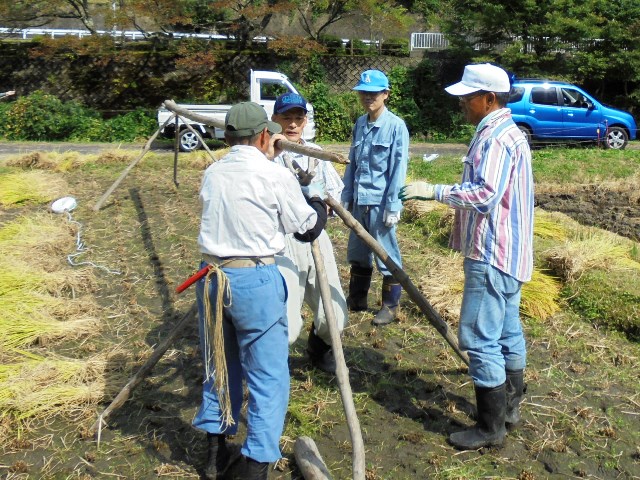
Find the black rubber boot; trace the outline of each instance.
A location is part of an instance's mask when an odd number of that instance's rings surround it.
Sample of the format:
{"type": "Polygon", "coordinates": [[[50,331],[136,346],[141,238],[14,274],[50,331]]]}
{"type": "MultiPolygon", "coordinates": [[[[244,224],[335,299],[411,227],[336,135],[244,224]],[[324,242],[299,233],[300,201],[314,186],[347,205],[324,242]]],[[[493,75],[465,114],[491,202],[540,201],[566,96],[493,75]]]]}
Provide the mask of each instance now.
{"type": "Polygon", "coordinates": [[[231,454],[226,444],[226,439],[225,435],[207,433],[208,447],[208,458],[205,473],[205,478],[208,480],[214,480],[222,477],[232,462],[231,454]]]}
{"type": "Polygon", "coordinates": [[[307,345],[307,353],[313,366],[327,373],[335,374],[336,365],[331,346],[326,343],[316,334],[314,325],[312,326],[309,333],[307,345]]]}
{"type": "Polygon", "coordinates": [[[368,307],[367,299],[372,277],[373,268],[368,268],[352,265],[351,269],[349,287],[349,295],[347,299],[347,303],[349,311],[365,311],[368,307]]]}
{"type": "Polygon", "coordinates": [[[372,324],[377,326],[386,325],[394,321],[397,315],[397,310],[399,305],[402,289],[401,285],[391,276],[384,276],[382,286],[382,307],[375,316],[372,322],[372,324]]]}
{"type": "Polygon", "coordinates": [[[267,480],[268,476],[269,462],[258,462],[243,455],[241,460],[235,467],[228,477],[231,480],[267,480]]]}
{"type": "Polygon", "coordinates": [[[502,446],[506,433],[505,423],[506,405],[506,383],[497,387],[491,388],[475,387],[475,391],[477,406],[477,421],[475,426],[469,429],[451,434],[449,438],[449,442],[458,449],[465,450],[471,450],[489,446],[502,446]]]}
{"type": "Polygon", "coordinates": [[[523,396],[527,389],[527,386],[524,382],[524,369],[518,370],[506,370],[506,409],[505,422],[508,429],[513,429],[520,423],[521,419],[520,411],[519,407],[522,400],[523,396]]]}

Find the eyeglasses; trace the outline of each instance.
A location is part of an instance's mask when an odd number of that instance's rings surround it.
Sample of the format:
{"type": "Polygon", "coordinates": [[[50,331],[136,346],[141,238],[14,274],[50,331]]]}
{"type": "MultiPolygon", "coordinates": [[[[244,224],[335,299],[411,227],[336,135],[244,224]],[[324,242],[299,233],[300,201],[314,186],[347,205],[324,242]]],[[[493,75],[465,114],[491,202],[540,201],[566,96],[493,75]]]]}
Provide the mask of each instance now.
{"type": "Polygon", "coordinates": [[[489,92],[484,91],[480,90],[482,91],[474,92],[474,93],[462,96],[458,96],[458,100],[461,102],[468,102],[473,99],[482,95],[484,95],[489,92]]]}

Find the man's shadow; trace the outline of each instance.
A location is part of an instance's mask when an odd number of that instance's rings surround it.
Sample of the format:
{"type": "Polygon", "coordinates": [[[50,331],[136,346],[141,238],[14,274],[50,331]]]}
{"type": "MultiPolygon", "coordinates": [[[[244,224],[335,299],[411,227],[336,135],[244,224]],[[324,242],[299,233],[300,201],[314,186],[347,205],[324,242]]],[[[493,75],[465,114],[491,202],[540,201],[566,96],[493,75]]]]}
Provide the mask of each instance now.
{"type": "MultiPolygon", "coordinates": [[[[109,428],[102,431],[103,441],[108,441],[117,431],[120,435],[139,439],[143,431],[147,440],[139,440],[147,455],[157,459],[159,464],[182,464],[193,467],[202,475],[205,467],[207,443],[206,434],[192,427],[191,420],[201,402],[203,371],[200,352],[196,310],[190,321],[149,374],[132,393],[128,401],[109,418],[109,428]]],[[[165,274],[162,252],[157,251],[152,227],[149,222],[143,198],[138,188],[130,188],[129,193],[137,214],[140,235],[148,264],[152,270],[154,290],[153,294],[158,298],[161,310],[160,322],[155,324],[146,335],[146,343],[152,350],[168,336],[173,329],[188,312],[176,309],[174,295],[165,274]]],[[[122,358],[116,359],[107,372],[121,370],[122,358]]],[[[132,371],[134,375],[152,352],[148,351],[132,371]]],[[[123,385],[116,386],[112,379],[111,383],[117,392],[123,385]]]]}

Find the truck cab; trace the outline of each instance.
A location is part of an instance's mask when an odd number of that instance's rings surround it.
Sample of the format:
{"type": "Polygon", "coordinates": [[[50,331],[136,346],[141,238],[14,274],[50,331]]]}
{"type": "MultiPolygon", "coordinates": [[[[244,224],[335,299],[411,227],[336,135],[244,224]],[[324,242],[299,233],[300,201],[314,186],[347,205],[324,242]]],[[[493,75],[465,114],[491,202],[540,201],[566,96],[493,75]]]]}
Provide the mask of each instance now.
{"type": "MultiPolygon", "coordinates": [[[[259,104],[264,108],[270,118],[273,113],[276,98],[280,95],[288,92],[299,93],[295,86],[291,83],[286,75],[278,72],[269,71],[251,70],[249,82],[249,100],[259,104]]],[[[180,104],[180,106],[196,113],[212,117],[223,123],[227,112],[233,105],[180,104]]],[[[189,152],[201,148],[202,144],[197,135],[187,128],[181,118],[177,125],[179,132],[179,147],[182,152],[189,152]]],[[[224,139],[224,131],[218,128],[202,124],[185,118],[188,124],[197,131],[203,139],[215,138],[224,139]]],[[[313,106],[307,102],[307,124],[303,132],[303,139],[310,141],[315,138],[316,133],[313,106]]],[[[168,138],[173,138],[175,134],[176,122],[171,122],[161,129],[162,135],[168,138]]],[[[158,124],[162,127],[172,113],[163,107],[158,110],[158,124]]]]}

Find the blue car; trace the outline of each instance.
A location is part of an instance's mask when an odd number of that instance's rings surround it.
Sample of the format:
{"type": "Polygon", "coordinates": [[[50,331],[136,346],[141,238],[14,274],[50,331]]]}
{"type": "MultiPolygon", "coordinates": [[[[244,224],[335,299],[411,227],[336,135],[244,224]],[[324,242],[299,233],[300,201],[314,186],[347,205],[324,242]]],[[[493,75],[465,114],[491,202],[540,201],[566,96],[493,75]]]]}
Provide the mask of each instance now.
{"type": "Polygon", "coordinates": [[[565,82],[530,79],[516,79],[512,84],[509,101],[506,107],[511,108],[513,119],[530,142],[535,141],[568,141],[572,142],[593,141],[612,149],[624,149],[629,140],[636,139],[637,127],[633,116],[626,112],[603,105],[579,87],[565,82]]]}

